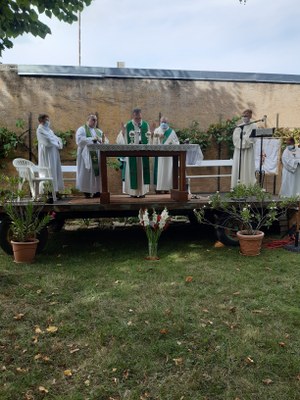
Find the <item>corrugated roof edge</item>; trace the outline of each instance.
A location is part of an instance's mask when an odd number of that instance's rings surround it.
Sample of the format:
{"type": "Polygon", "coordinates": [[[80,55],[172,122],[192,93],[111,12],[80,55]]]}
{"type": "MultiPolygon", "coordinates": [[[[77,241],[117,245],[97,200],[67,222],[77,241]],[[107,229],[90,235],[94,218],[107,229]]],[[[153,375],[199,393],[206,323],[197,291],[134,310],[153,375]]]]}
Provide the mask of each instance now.
{"type": "Polygon", "coordinates": [[[281,83],[300,84],[300,75],[269,73],[239,72],[205,71],[200,71],[152,69],[124,68],[91,67],[75,66],[63,66],[41,65],[18,65],[18,75],[25,76],[47,76],[89,78],[121,78],[144,79],[161,79],[184,80],[222,81],[249,82],[272,83],[281,83]]]}

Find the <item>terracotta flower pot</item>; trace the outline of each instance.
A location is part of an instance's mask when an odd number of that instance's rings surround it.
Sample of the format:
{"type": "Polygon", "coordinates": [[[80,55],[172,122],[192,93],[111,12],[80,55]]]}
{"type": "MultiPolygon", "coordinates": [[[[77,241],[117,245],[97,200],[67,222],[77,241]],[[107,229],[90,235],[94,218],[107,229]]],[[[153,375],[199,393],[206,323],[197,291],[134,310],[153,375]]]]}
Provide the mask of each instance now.
{"type": "Polygon", "coordinates": [[[264,236],[264,232],[261,231],[257,231],[257,233],[253,235],[251,234],[247,234],[247,231],[237,231],[237,236],[239,240],[240,248],[240,253],[247,256],[255,256],[260,254],[262,243],[264,236]]]}
{"type": "Polygon", "coordinates": [[[11,241],[12,247],[13,248],[14,262],[19,263],[32,263],[35,257],[37,246],[40,240],[36,239],[32,239],[31,241],[25,242],[19,242],[11,241]]]}

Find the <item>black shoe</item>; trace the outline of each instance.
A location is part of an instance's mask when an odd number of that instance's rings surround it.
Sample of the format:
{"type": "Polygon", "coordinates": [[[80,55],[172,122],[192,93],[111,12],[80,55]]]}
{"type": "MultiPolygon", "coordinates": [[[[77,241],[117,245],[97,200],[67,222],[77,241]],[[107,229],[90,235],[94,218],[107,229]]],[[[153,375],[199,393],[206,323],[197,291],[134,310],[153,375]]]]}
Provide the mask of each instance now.
{"type": "Polygon", "coordinates": [[[48,197],[46,201],[47,204],[53,204],[53,197],[48,197]]]}
{"type": "Polygon", "coordinates": [[[86,198],[88,199],[91,198],[91,194],[86,192],[84,192],[85,199],[86,198]]]}
{"type": "Polygon", "coordinates": [[[93,196],[93,198],[100,198],[100,192],[96,192],[93,196]]]}

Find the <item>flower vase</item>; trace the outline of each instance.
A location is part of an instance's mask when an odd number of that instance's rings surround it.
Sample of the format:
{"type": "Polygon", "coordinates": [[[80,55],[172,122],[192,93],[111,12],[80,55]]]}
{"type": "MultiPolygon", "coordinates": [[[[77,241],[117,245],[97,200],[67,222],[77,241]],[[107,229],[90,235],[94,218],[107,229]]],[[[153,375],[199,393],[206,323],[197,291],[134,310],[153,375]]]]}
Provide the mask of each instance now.
{"type": "Polygon", "coordinates": [[[159,241],[154,241],[148,240],[148,256],[145,258],[148,260],[159,260],[159,258],[157,254],[158,242],[159,241]]]}

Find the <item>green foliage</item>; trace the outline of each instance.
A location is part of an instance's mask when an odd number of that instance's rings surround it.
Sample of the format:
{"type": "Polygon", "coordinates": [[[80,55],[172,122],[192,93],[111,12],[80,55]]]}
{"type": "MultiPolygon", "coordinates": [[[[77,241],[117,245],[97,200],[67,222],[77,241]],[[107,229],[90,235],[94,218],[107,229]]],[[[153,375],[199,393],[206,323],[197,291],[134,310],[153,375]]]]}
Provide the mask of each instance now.
{"type": "Polygon", "coordinates": [[[206,217],[208,209],[222,213],[227,218],[223,218],[224,224],[229,220],[234,220],[241,230],[246,230],[248,234],[253,235],[263,227],[269,228],[280,216],[286,213],[287,209],[298,206],[299,200],[299,196],[284,198],[276,202],[272,199],[272,195],[256,184],[248,186],[239,183],[231,192],[224,195],[217,192],[210,197],[208,206],[204,205],[200,210],[193,210],[199,223],[203,223],[219,227],[221,227],[220,223],[215,223],[206,217]]]}
{"type": "Polygon", "coordinates": [[[66,131],[59,131],[55,132],[56,135],[62,139],[63,146],[66,147],[71,139],[73,139],[74,134],[74,130],[70,129],[66,131]]]}
{"type": "Polygon", "coordinates": [[[5,212],[11,220],[11,236],[13,240],[23,242],[28,241],[36,236],[51,220],[53,216],[46,214],[42,215],[43,205],[37,205],[29,201],[22,202],[21,200],[24,196],[23,192],[18,190],[17,188],[20,178],[12,177],[8,177],[4,175],[0,175],[0,182],[2,190],[0,196],[0,204],[2,204],[5,212]]]}
{"type": "Polygon", "coordinates": [[[25,204],[21,204],[16,202],[9,202],[4,205],[5,211],[9,217],[11,221],[11,225],[12,239],[16,241],[23,242],[29,241],[34,238],[36,238],[36,236],[44,227],[48,225],[52,217],[48,214],[43,215],[41,214],[43,206],[37,206],[30,202],[25,204]]]}
{"type": "Polygon", "coordinates": [[[217,145],[221,144],[219,145],[225,144],[229,150],[229,154],[232,155],[233,154],[234,146],[232,140],[232,135],[236,125],[240,117],[236,116],[234,117],[226,120],[215,124],[211,124],[208,129],[207,132],[217,145]]]}
{"type": "Polygon", "coordinates": [[[199,124],[199,122],[195,121],[193,121],[190,125],[189,127],[181,129],[176,129],[176,132],[179,139],[180,143],[184,143],[185,141],[189,141],[189,143],[198,144],[200,145],[202,151],[206,151],[205,150],[209,145],[210,138],[210,134],[201,130],[199,124]]]}
{"type": "Polygon", "coordinates": [[[12,131],[5,127],[0,127],[0,159],[3,159],[9,157],[17,147],[19,144],[23,144],[23,140],[18,136],[16,132],[12,131]]]}
{"type": "Polygon", "coordinates": [[[90,5],[92,0],[75,0],[71,1],[59,0],[7,0],[5,1],[1,1],[0,6],[0,57],[5,49],[13,47],[13,42],[10,40],[19,36],[25,33],[30,33],[35,36],[43,38],[48,34],[52,34],[50,28],[39,20],[39,15],[44,14],[51,19],[53,15],[60,20],[71,24],[72,23],[77,20],[77,12],[82,11],[84,7],[90,5]]]}
{"type": "Polygon", "coordinates": [[[278,137],[282,139],[282,146],[284,149],[286,145],[285,143],[288,138],[292,137],[294,138],[296,143],[300,143],[300,128],[277,128],[274,133],[274,136],[278,137]]]}
{"type": "Polygon", "coordinates": [[[218,123],[210,124],[206,131],[201,131],[198,121],[193,121],[189,127],[181,129],[176,130],[180,143],[184,143],[185,141],[189,141],[189,143],[198,144],[200,145],[202,151],[205,152],[206,149],[214,144],[221,145],[225,144],[229,150],[229,154],[232,155],[234,147],[232,141],[232,134],[237,122],[240,118],[236,116],[234,117],[218,123]]]}

